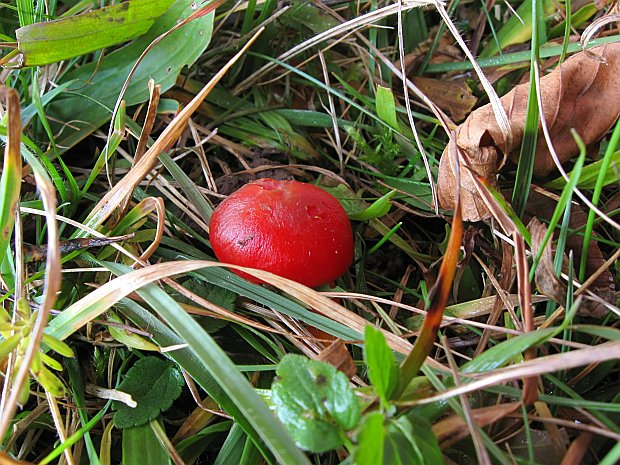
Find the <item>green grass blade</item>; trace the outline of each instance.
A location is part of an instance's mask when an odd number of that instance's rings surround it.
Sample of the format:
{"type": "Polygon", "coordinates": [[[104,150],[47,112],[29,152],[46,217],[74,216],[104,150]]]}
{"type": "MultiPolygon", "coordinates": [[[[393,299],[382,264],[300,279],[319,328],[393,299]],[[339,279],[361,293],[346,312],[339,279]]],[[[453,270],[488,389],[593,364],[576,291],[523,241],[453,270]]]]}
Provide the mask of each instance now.
{"type": "MultiPolygon", "coordinates": [[[[512,199],[513,210],[521,217],[524,212],[530,190],[534,164],[538,134],[539,110],[538,105],[536,71],[540,58],[539,49],[540,43],[539,32],[539,23],[538,14],[532,15],[530,13],[532,38],[531,42],[532,44],[530,68],[530,87],[527,105],[527,113],[514,188],[512,199]]],[[[531,10],[539,12],[539,2],[545,0],[532,0],[531,5],[531,10]]]]}
{"type": "MultiPolygon", "coordinates": [[[[546,245],[551,238],[557,225],[567,206],[570,208],[569,203],[572,197],[575,188],[579,181],[586,155],[586,148],[582,140],[573,129],[573,134],[580,149],[580,154],[571,173],[568,184],[566,183],[561,196],[555,209],[551,219],[546,233],[540,246],[540,250],[534,260],[530,272],[530,280],[533,279],[536,269],[546,245]]],[[[559,251],[555,255],[564,253],[559,251]]]]}
{"type": "MultiPolygon", "coordinates": [[[[601,159],[594,162],[583,168],[579,180],[576,187],[583,189],[594,189],[598,181],[600,175],[604,173],[603,187],[616,183],[620,180],[620,151],[617,151],[611,155],[610,160],[601,159]],[[609,163],[610,167],[606,170],[602,169],[604,163],[609,163]]],[[[543,185],[544,187],[552,189],[561,189],[565,184],[565,179],[561,176],[543,185]]],[[[569,176],[573,175],[571,170],[569,176]]]]}
{"type": "Polygon", "coordinates": [[[0,88],[0,97],[6,98],[8,111],[7,134],[2,173],[0,180],[0,263],[5,259],[14,226],[15,214],[21,189],[22,167],[20,148],[21,128],[18,93],[14,89],[8,88],[0,88]]]}
{"type": "MultiPolygon", "coordinates": [[[[524,51],[520,52],[516,52],[495,57],[481,58],[477,60],[481,68],[494,67],[527,62],[531,55],[531,51],[524,51]]],[[[427,68],[427,73],[443,73],[453,71],[463,71],[473,69],[473,65],[467,61],[461,62],[438,63],[430,64],[427,68]]],[[[548,45],[540,47],[540,58],[548,58],[558,56],[562,53],[563,45],[548,45]]],[[[608,43],[615,43],[620,41],[620,34],[606,37],[594,39],[588,42],[586,49],[588,49],[608,43]]],[[[569,43],[566,53],[573,53],[581,51],[583,46],[578,42],[569,43]]]]}
{"type": "MultiPolygon", "coordinates": [[[[605,183],[606,176],[610,166],[613,154],[620,142],[620,119],[616,124],[601,164],[598,178],[592,196],[592,204],[596,206],[599,202],[602,190],[605,183]]],[[[584,234],[584,239],[579,271],[579,281],[583,282],[585,278],[586,266],[588,258],[588,252],[595,219],[595,212],[591,209],[588,215],[586,227],[584,234]]]]}

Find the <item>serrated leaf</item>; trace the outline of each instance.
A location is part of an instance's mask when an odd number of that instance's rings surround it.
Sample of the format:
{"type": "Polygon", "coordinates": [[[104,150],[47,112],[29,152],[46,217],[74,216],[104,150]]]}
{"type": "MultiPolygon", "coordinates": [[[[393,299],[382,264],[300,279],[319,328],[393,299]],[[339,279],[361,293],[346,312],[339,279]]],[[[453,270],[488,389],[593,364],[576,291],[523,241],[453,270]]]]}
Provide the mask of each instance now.
{"type": "Polygon", "coordinates": [[[90,12],[57,20],[33,24],[17,29],[15,33],[20,54],[15,60],[22,66],[39,66],[86,54],[90,52],[124,42],[146,33],[157,17],[162,15],[172,4],[174,0],[132,0],[98,9],[90,12]]]}
{"type": "Polygon", "coordinates": [[[344,433],[354,428],[359,421],[361,412],[359,402],[349,384],[348,377],[331,365],[298,355],[289,354],[282,359],[276,372],[278,376],[272,387],[272,399],[278,416],[290,433],[299,447],[317,453],[334,449],[342,445],[344,433]]]}
{"type": "Polygon", "coordinates": [[[127,428],[142,425],[155,418],[162,412],[166,411],[179,396],[184,382],[182,377],[175,365],[165,360],[155,357],[147,357],[136,362],[133,367],[129,369],[124,379],[117,389],[131,395],[138,404],[136,408],[131,408],[124,404],[116,403],[112,407],[117,410],[114,416],[114,422],[117,428],[127,428]]]}
{"type": "Polygon", "coordinates": [[[353,455],[355,465],[379,465],[383,463],[385,435],[384,418],[381,412],[375,411],[364,416],[361,428],[357,436],[358,445],[353,455]]]}
{"type": "Polygon", "coordinates": [[[392,351],[389,347],[382,332],[370,325],[366,325],[365,338],[364,356],[366,364],[368,368],[368,376],[377,394],[386,405],[390,397],[398,385],[399,381],[399,369],[392,351]]]}

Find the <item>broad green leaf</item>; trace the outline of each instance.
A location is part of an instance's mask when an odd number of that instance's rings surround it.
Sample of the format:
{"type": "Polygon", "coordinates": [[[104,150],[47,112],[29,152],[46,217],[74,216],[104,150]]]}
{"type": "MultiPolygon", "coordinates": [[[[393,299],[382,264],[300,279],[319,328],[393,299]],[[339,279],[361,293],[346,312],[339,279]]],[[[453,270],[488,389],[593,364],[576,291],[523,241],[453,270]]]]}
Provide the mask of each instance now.
{"type": "Polygon", "coordinates": [[[412,424],[407,417],[402,417],[397,420],[390,423],[387,428],[387,435],[385,443],[385,452],[383,462],[386,465],[398,464],[407,465],[440,465],[444,463],[442,452],[432,430],[430,423],[421,417],[417,417],[418,424],[412,424]]]}
{"type": "Polygon", "coordinates": [[[133,408],[121,403],[116,403],[112,406],[116,411],[114,418],[116,428],[127,428],[142,425],[155,418],[162,412],[167,410],[175,399],[180,395],[184,381],[176,366],[168,361],[155,357],[147,357],[137,361],[133,367],[129,369],[124,379],[118,387],[120,391],[130,394],[137,403],[137,407],[133,408]]]}
{"type": "MultiPolygon", "coordinates": [[[[76,123],[69,126],[63,126],[63,135],[56,140],[59,147],[69,148],[108,121],[123,85],[131,69],[141,54],[154,39],[171,28],[180,20],[185,18],[195,11],[193,0],[177,0],[165,13],[158,18],[148,32],[129,44],[108,54],[100,61],[95,61],[75,69],[63,76],[62,83],[74,80],[76,84],[71,89],[55,98],[48,106],[48,118],[60,121],[72,121],[76,123]]],[[[154,46],[141,62],[132,78],[124,96],[127,107],[148,100],[148,82],[151,78],[160,85],[162,93],[172,87],[181,69],[193,63],[205,50],[210,40],[213,26],[213,12],[190,22],[171,34],[154,46]]]]}
{"type": "Polygon", "coordinates": [[[272,387],[272,398],[277,415],[287,428],[299,447],[317,453],[335,449],[342,445],[344,432],[354,428],[360,420],[360,406],[346,376],[331,365],[294,354],[289,354],[282,359],[276,372],[278,376],[272,387]]]}
{"type": "Polygon", "coordinates": [[[355,465],[379,465],[383,463],[385,435],[384,418],[382,412],[374,411],[364,416],[362,420],[362,424],[359,432],[357,436],[358,445],[353,454],[355,465]]]}
{"type": "Polygon", "coordinates": [[[444,463],[443,455],[437,439],[432,429],[432,425],[426,418],[414,414],[410,414],[405,417],[401,417],[396,422],[404,433],[410,437],[415,446],[420,452],[424,459],[425,464],[430,465],[439,465],[444,463]]]}
{"type": "Polygon", "coordinates": [[[160,443],[149,423],[142,425],[123,429],[122,436],[122,465],[167,465],[171,462],[167,453],[160,443]]]}
{"type": "Polygon", "coordinates": [[[387,344],[385,337],[382,332],[370,325],[366,325],[365,334],[364,358],[368,369],[368,376],[377,394],[382,400],[385,406],[398,385],[399,379],[399,368],[396,362],[394,354],[387,344]]]}
{"type": "Polygon", "coordinates": [[[380,119],[396,130],[399,130],[399,125],[397,117],[395,99],[391,89],[379,85],[376,92],[376,111],[380,119]]]}
{"type": "Polygon", "coordinates": [[[15,30],[19,53],[8,65],[15,63],[18,66],[40,66],[83,55],[96,50],[118,44],[135,38],[147,32],[157,17],[162,15],[172,4],[174,0],[132,0],[98,9],[90,12],[52,21],[35,23],[15,30]]]}
{"type": "Polygon", "coordinates": [[[383,465],[424,465],[423,459],[416,451],[403,433],[392,425],[389,425],[385,440],[384,447],[383,465]]]}

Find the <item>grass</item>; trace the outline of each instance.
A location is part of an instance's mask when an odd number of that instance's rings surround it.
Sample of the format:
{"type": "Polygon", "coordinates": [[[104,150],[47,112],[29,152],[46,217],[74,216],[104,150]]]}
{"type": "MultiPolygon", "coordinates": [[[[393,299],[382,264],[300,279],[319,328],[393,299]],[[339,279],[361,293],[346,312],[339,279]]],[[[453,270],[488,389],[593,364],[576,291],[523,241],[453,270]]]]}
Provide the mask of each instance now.
{"type": "MultiPolygon", "coordinates": [[[[612,464],[620,460],[619,341],[617,295],[619,264],[617,156],[620,122],[602,138],[599,161],[590,160],[575,128],[581,154],[563,167],[570,175],[539,177],[533,168],[540,110],[540,77],[581,48],[577,37],[594,19],[592,8],[574,9],[569,1],[557,12],[547,0],[502,3],[489,10],[482,2],[294,2],[200,3],[178,0],[140,37],[132,38],[132,25],[109,22],[104,51],[87,47],[104,39],[36,44],[31,33],[46,21],[89,11],[87,5],[61,1],[46,5],[21,1],[1,6],[0,35],[3,40],[0,136],[5,150],[0,187],[0,387],[0,462],[51,464],[357,464],[612,464]],[[317,184],[337,197],[351,218],[355,237],[355,260],[333,286],[316,290],[262,271],[243,269],[267,284],[252,284],[215,260],[209,241],[209,217],[222,199],[244,184],[259,177],[292,178],[317,184]],[[437,210],[434,200],[439,160],[458,121],[452,121],[448,102],[461,95],[424,94],[416,87],[414,75],[446,82],[464,81],[479,106],[491,101],[501,127],[509,128],[498,98],[529,76],[531,82],[520,166],[503,168],[496,189],[479,186],[495,220],[462,224],[459,211],[437,210]],[[537,252],[528,223],[536,216],[545,229],[537,252]],[[155,360],[166,361],[156,373],[139,370],[155,360]],[[19,68],[31,58],[42,66],[19,68]],[[46,63],[46,57],[63,57],[65,61],[46,63]],[[549,290],[558,281],[565,293],[549,290]],[[529,20],[525,28],[514,10],[529,20]],[[178,19],[195,18],[180,27],[178,19]]],[[[588,45],[619,41],[612,28],[588,45]]]]}

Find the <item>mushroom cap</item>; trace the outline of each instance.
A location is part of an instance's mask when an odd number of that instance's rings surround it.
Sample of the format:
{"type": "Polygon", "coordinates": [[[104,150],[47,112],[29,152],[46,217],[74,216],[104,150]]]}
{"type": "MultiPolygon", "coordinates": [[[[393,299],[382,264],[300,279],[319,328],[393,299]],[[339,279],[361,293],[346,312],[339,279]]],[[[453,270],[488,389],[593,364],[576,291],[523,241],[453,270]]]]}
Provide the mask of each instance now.
{"type": "MultiPolygon", "coordinates": [[[[281,181],[264,178],[247,184],[232,194],[215,209],[210,220],[210,239],[213,250],[219,260],[226,263],[265,270],[308,286],[315,287],[331,282],[343,274],[352,262],[354,245],[351,224],[345,211],[335,197],[316,186],[296,181],[281,181]]],[[[261,281],[244,273],[236,273],[257,284],[261,281]]]]}

